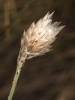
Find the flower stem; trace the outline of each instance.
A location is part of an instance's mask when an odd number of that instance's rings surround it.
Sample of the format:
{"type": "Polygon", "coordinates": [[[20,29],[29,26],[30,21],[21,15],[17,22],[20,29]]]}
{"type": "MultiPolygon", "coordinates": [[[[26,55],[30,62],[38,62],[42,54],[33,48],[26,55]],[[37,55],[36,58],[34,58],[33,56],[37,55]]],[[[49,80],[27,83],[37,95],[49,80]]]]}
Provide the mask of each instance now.
{"type": "MultiPolygon", "coordinates": [[[[17,67],[15,75],[13,81],[12,85],[8,98],[8,100],[12,100],[13,94],[14,94],[17,83],[21,70],[22,66],[23,68],[23,63],[25,62],[20,61],[18,65],[17,63],[17,67]]],[[[26,59],[27,54],[25,57],[26,59]]]]}

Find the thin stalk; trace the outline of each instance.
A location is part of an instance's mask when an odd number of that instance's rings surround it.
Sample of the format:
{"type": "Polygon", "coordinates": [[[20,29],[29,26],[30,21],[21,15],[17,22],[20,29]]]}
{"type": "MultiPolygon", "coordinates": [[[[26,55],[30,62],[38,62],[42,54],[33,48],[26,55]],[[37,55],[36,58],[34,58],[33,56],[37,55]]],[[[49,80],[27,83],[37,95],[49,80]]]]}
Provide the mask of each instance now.
{"type": "MultiPolygon", "coordinates": [[[[8,100],[12,100],[13,94],[14,94],[17,83],[21,70],[21,69],[23,66],[23,62],[21,60],[17,66],[16,72],[14,77],[12,85],[8,98],[8,100]]],[[[25,57],[26,59],[27,54],[25,57]]]]}
{"type": "Polygon", "coordinates": [[[7,0],[4,5],[4,26],[7,27],[5,30],[6,40],[9,40],[10,38],[10,27],[8,27],[6,26],[10,26],[10,4],[9,0],[7,0]]]}

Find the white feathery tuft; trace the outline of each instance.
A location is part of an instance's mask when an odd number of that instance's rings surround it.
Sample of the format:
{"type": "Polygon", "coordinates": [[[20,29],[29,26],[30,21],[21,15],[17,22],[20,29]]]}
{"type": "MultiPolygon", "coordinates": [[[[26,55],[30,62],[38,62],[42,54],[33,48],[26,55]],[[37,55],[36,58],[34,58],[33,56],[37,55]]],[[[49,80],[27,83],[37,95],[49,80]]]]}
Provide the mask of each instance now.
{"type": "MultiPolygon", "coordinates": [[[[60,22],[56,22],[52,23],[52,17],[54,13],[54,12],[50,14],[48,13],[35,24],[34,22],[32,23],[30,27],[26,32],[24,31],[21,41],[21,47],[19,55],[18,59],[19,57],[19,60],[21,56],[22,58],[22,53],[25,52],[27,53],[27,55],[26,59],[29,59],[33,57],[45,54],[45,53],[50,51],[51,47],[51,44],[55,41],[56,37],[56,35],[65,27],[63,26],[59,26],[60,22]]],[[[24,56],[23,57],[24,59],[24,56]]]]}

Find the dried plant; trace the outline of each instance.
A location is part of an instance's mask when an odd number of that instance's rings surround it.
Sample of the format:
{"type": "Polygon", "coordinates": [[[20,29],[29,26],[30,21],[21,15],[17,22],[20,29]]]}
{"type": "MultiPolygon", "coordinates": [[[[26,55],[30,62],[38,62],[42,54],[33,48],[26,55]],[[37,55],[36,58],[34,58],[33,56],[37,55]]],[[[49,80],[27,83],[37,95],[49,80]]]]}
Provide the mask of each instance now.
{"type": "Polygon", "coordinates": [[[26,32],[24,31],[21,41],[21,46],[17,62],[17,68],[15,76],[13,82],[11,90],[9,95],[8,100],[12,100],[13,95],[14,93],[18,78],[19,78],[19,76],[21,69],[22,68],[25,61],[25,59],[29,59],[33,57],[42,55],[51,50],[51,44],[55,41],[56,37],[56,35],[65,27],[63,26],[59,26],[60,22],[56,22],[52,23],[52,17],[53,13],[51,14],[47,13],[44,18],[40,19],[36,24],[33,22],[30,27],[26,32]]]}

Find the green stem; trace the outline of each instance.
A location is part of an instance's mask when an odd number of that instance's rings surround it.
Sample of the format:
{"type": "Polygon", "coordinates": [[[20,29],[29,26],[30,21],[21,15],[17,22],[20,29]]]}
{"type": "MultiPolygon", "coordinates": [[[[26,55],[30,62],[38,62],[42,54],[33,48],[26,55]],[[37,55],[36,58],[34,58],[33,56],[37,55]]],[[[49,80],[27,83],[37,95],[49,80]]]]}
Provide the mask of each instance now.
{"type": "MultiPolygon", "coordinates": [[[[23,62],[21,60],[17,66],[16,72],[14,78],[10,92],[9,97],[8,95],[8,100],[12,100],[13,95],[15,91],[15,86],[16,88],[17,83],[21,70],[21,69],[23,66],[23,62]]],[[[25,57],[26,59],[26,56],[25,57]]]]}

